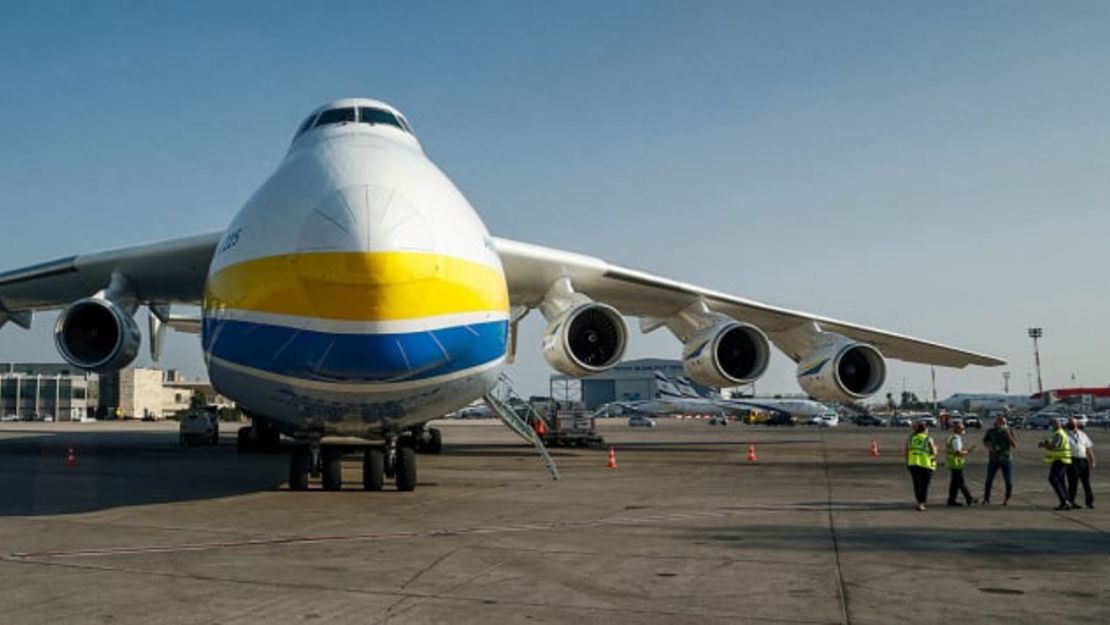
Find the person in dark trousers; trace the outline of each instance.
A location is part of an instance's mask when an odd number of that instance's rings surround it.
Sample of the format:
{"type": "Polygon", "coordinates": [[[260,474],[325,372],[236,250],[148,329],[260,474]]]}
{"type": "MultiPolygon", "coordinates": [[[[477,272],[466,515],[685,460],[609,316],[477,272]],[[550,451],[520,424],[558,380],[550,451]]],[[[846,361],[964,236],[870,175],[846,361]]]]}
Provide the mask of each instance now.
{"type": "Polygon", "coordinates": [[[946,463],[951,475],[947,502],[947,506],[959,506],[963,505],[956,499],[961,493],[968,506],[976,503],[965,483],[964,472],[967,457],[974,448],[965,448],[962,438],[965,428],[963,422],[957,421],[952,425],[953,433],[946,438],[946,463]]]}
{"type": "Polygon", "coordinates": [[[1090,482],[1090,472],[1095,466],[1095,459],[1092,442],[1086,433],[1079,425],[1077,419],[1072,418],[1068,420],[1067,433],[1071,456],[1071,464],[1067,466],[1066,471],[1069,503],[1074,508],[1083,508],[1076,501],[1079,482],[1082,482],[1085,498],[1086,508],[1093,508],[1093,494],[1090,482]]]}
{"type": "Polygon", "coordinates": [[[1062,425],[1062,419],[1054,419],[1054,425],[1055,429],[1051,437],[1039,443],[1039,447],[1045,450],[1044,462],[1050,465],[1048,480],[1060,503],[1054,510],[1070,510],[1071,506],[1069,502],[1066,481],[1066,474],[1067,466],[1071,464],[1071,455],[1069,439],[1062,425]]]}
{"type": "Polygon", "coordinates": [[[1013,486],[1012,478],[1013,451],[1017,446],[1016,439],[1013,433],[1009,428],[1005,417],[1000,415],[995,420],[995,425],[984,434],[983,442],[989,453],[984,493],[982,504],[989,505],[991,497],[993,481],[997,472],[1001,470],[1005,485],[1003,505],[1007,505],[1012,495],[1013,486]]]}
{"type": "Polygon", "coordinates": [[[918,421],[913,424],[913,433],[907,441],[905,448],[906,463],[912,479],[917,511],[922,511],[926,510],[928,490],[932,475],[936,467],[936,458],[937,452],[935,443],[928,434],[928,428],[924,422],[918,421]]]}

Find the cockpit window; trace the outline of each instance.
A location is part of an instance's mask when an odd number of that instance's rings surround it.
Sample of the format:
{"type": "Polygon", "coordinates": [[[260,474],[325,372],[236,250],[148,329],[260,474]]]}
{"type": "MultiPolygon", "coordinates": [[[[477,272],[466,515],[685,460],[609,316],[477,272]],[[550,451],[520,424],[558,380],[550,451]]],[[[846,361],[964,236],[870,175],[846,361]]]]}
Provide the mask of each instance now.
{"type": "Polygon", "coordinates": [[[402,130],[407,130],[393,113],[387,111],[375,108],[361,107],[359,111],[360,122],[373,125],[378,124],[385,124],[390,125],[402,130]]]}
{"type": "Polygon", "coordinates": [[[355,122],[355,108],[338,108],[324,111],[319,116],[314,127],[318,127],[330,124],[349,122],[355,122]]]}
{"type": "Polygon", "coordinates": [[[295,137],[298,137],[308,130],[311,126],[313,121],[314,121],[317,114],[313,113],[301,124],[296,133],[295,137]]]}

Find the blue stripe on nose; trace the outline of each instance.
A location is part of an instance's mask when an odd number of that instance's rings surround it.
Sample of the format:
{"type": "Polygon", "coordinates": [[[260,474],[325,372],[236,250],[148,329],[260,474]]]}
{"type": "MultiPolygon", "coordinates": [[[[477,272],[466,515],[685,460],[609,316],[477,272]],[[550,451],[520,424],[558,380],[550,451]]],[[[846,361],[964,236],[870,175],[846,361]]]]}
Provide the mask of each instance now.
{"type": "Polygon", "coordinates": [[[506,350],[508,321],[502,320],[409,333],[381,333],[349,334],[312,331],[254,322],[205,318],[202,341],[206,352],[217,358],[255,369],[289,377],[330,382],[399,382],[437,377],[483,365],[503,356],[506,350]]]}

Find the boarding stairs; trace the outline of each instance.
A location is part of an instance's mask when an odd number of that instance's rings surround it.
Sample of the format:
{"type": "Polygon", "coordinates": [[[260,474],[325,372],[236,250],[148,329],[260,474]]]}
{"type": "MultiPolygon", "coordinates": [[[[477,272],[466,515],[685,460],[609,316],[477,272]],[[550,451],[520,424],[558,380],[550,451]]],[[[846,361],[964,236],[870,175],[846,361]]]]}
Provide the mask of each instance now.
{"type": "Polygon", "coordinates": [[[484,397],[485,402],[506,426],[523,439],[535,447],[553,480],[559,479],[559,472],[543,441],[530,424],[541,418],[531,405],[524,401],[515,391],[511,380],[506,374],[502,373],[493,387],[484,397]]]}

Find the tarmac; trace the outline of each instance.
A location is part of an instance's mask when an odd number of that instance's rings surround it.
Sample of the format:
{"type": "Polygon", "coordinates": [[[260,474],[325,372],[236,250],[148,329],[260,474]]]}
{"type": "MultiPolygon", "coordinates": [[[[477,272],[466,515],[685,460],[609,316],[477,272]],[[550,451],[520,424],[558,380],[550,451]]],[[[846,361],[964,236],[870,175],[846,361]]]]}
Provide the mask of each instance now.
{"type": "MultiPolygon", "coordinates": [[[[622,419],[602,422],[602,433],[615,450],[617,469],[606,469],[607,450],[552,449],[563,478],[553,483],[535,452],[494,421],[444,422],[444,453],[420,457],[416,492],[362,492],[355,458],[346,464],[344,492],[286,491],[286,455],[238,455],[228,426],[219,447],[181,449],[173,423],[0,424],[0,623],[576,623],[746,623],[817,624],[1110,622],[1110,473],[1101,465],[1095,470],[1096,508],[1057,513],[1036,444],[1044,432],[1020,431],[1014,500],[1001,507],[1001,476],[996,482],[995,506],[945,508],[948,474],[942,467],[933,478],[929,511],[916,512],[901,452],[908,429],[711,426],[704,421],[660,420],[655,429],[630,429],[622,419]],[[754,443],[758,462],[746,462],[749,443],[754,443]],[[869,455],[872,435],[879,444],[879,458],[869,455]],[[76,465],[65,462],[72,445],[76,465]]],[[[985,457],[973,453],[967,473],[976,497],[981,494],[985,457]]],[[[1098,453],[1110,460],[1110,432],[1091,431],[1098,453]]],[[[982,433],[972,429],[967,440],[976,444],[982,433]]]]}

